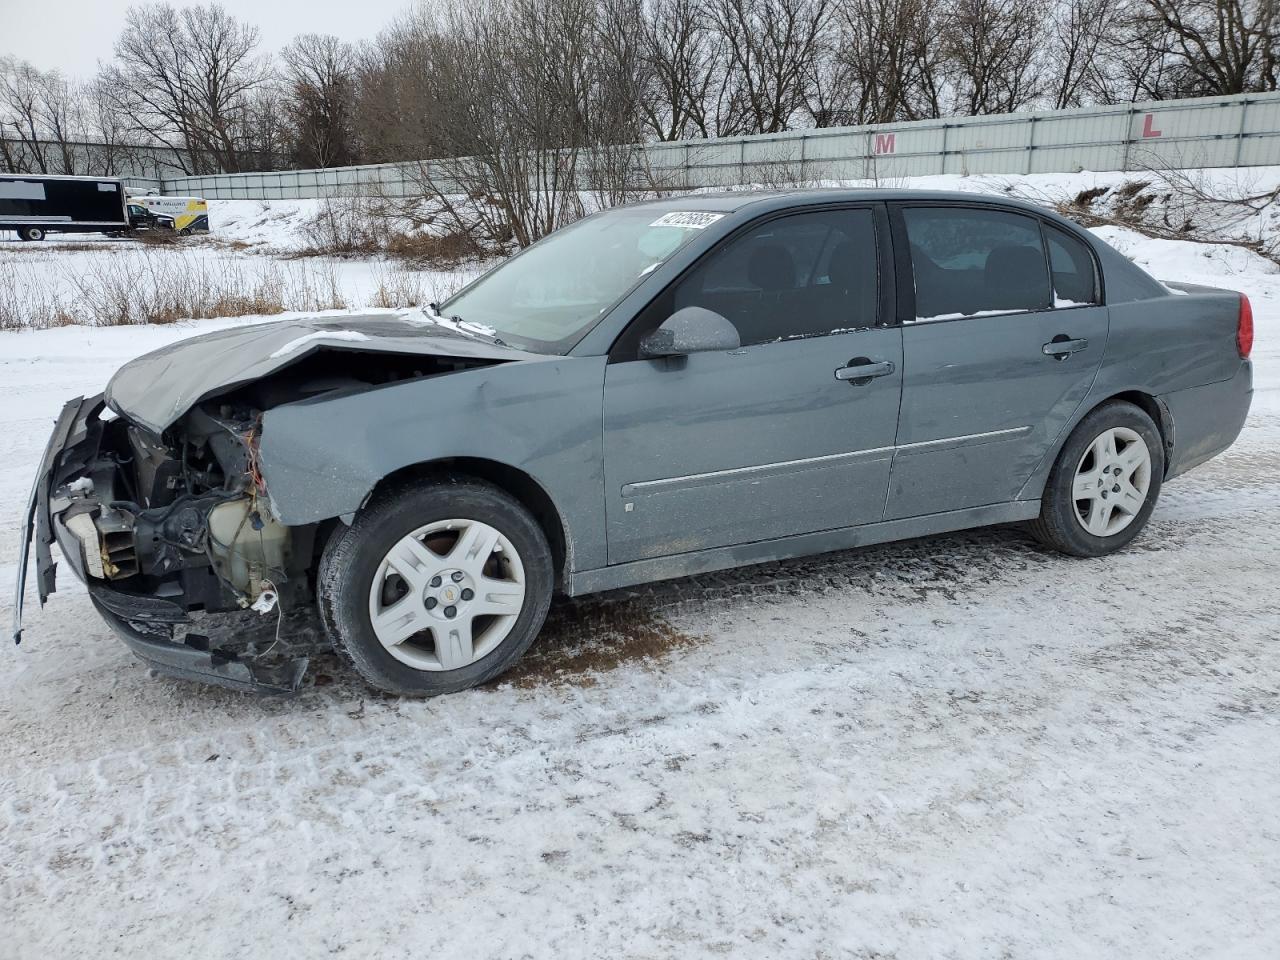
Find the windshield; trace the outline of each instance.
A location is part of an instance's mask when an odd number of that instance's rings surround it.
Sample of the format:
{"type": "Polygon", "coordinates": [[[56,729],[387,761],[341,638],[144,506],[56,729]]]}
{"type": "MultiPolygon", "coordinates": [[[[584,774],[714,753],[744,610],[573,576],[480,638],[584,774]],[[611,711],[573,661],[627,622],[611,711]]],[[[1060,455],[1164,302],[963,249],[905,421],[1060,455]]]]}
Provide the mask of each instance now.
{"type": "Polygon", "coordinates": [[[559,230],[478,280],[442,306],[439,313],[490,332],[506,344],[535,352],[563,353],[572,347],[598,318],[659,264],[724,214],[688,211],[668,211],[648,206],[609,210],[559,230]]]}

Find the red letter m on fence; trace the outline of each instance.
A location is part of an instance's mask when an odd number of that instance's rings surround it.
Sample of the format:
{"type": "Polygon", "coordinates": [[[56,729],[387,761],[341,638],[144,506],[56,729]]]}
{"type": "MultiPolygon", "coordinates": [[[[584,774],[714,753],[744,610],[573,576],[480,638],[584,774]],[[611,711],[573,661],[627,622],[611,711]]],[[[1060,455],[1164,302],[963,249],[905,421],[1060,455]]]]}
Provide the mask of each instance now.
{"type": "Polygon", "coordinates": [[[874,139],[873,153],[876,155],[895,153],[895,133],[877,133],[874,139]]]}

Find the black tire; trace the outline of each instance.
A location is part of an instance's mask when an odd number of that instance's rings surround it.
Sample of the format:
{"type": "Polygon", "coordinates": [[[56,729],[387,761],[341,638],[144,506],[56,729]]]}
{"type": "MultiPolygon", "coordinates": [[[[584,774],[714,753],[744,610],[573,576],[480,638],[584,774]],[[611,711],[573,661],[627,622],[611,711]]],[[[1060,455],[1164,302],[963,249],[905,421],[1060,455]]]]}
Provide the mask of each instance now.
{"type": "Polygon", "coordinates": [[[18,229],[19,238],[25,241],[40,241],[44,239],[46,234],[42,228],[36,227],[26,227],[18,229]]]}
{"type": "Polygon", "coordinates": [[[335,650],[348,661],[368,684],[382,691],[403,696],[425,697],[461,691],[491,680],[509,669],[529,647],[546,619],[554,584],[553,559],[544,532],[525,508],[508,494],[485,482],[469,477],[452,476],[416,480],[385,491],[356,516],[350,527],[339,527],[326,545],[320,564],[317,589],[320,615],[335,650]],[[475,662],[453,670],[419,670],[400,661],[385,649],[374,632],[369,613],[369,593],[379,566],[393,545],[412,531],[434,521],[460,517],[481,521],[500,531],[519,552],[525,579],[524,604],[511,630],[490,653],[475,662]]]}
{"type": "Polygon", "coordinates": [[[1058,455],[1044,491],[1040,516],[1028,525],[1038,542],[1064,553],[1081,557],[1101,557],[1121,549],[1137,537],[1146,525],[1160,493],[1165,467],[1164,445],[1159,430],[1149,415],[1139,407],[1124,401],[1111,401],[1093,410],[1076,426],[1058,455]],[[1135,431],[1147,446],[1151,459],[1149,484],[1145,500],[1129,524],[1111,536],[1097,536],[1085,530],[1072,492],[1077,469],[1094,440],[1113,427],[1126,427],[1135,431]]]}

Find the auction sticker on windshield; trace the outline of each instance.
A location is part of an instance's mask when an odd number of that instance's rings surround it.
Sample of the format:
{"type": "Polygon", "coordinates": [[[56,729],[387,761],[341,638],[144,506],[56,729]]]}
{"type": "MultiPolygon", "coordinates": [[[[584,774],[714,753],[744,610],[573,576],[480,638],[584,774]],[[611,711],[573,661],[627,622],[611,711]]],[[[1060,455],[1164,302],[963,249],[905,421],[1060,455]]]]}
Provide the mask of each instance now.
{"type": "Polygon", "coordinates": [[[653,227],[670,226],[691,229],[702,229],[723,218],[724,214],[707,212],[685,211],[679,211],[665,214],[649,225],[653,227]]]}

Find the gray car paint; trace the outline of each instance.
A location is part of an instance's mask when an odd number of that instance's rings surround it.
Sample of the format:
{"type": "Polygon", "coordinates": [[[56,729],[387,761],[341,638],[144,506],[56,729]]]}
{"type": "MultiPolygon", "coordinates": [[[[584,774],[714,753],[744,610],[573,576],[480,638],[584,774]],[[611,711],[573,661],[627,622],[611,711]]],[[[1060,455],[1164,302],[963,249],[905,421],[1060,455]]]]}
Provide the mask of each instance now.
{"type": "Polygon", "coordinates": [[[895,519],[1013,500],[1089,392],[1106,348],[1108,313],[1104,306],[1063,309],[906,324],[903,328],[904,380],[897,453],[885,519],[895,519]],[[1085,349],[1061,359],[1044,354],[1043,347],[1058,335],[1088,340],[1085,349]]]}
{"type": "Polygon", "coordinates": [[[378,313],[330,318],[318,317],[234,327],[187,339],[141,356],[124,365],[110,381],[105,394],[108,405],[156,434],[168,428],[204,398],[262,378],[325,348],[353,350],[365,353],[417,354],[487,360],[535,359],[540,356],[485,342],[432,319],[421,311],[406,311],[398,314],[378,313]]]}
{"type": "MultiPolygon", "coordinates": [[[[934,350],[936,380],[927,399],[910,398],[908,419],[894,426],[892,488],[900,482],[908,512],[929,507],[913,474],[926,452],[911,454],[912,445],[938,441],[935,491],[958,483],[983,445],[966,442],[993,426],[1032,427],[1034,443],[1012,452],[991,504],[865,524],[864,496],[836,490],[829,513],[789,501],[784,492],[787,460],[860,451],[890,435],[878,416],[868,431],[831,438],[831,405],[816,400],[831,384],[788,382],[776,397],[758,383],[754,404],[791,400],[769,414],[775,429],[795,436],[794,448],[753,444],[749,417],[738,421],[714,389],[735,389],[736,378],[689,384],[683,416],[606,367],[610,347],[637,313],[699,257],[757,216],[836,203],[922,201],[975,203],[974,195],[872,190],[687,197],[650,203],[660,209],[722,210],[726,215],[643,279],[590,329],[566,357],[536,357],[490,347],[484,356],[511,362],[275,407],[264,418],[261,468],[274,505],[284,523],[303,524],[355,513],[384,476],[415,464],[459,457],[507,466],[529,476],[557,507],[568,547],[563,582],[574,593],[828,549],[1034,516],[1057,449],[1080,418],[1105,398],[1132,391],[1154,403],[1171,446],[1170,469],[1225,448],[1238,433],[1249,399],[1249,365],[1234,353],[1237,295],[1220,292],[1174,295],[1104,244],[1050,211],[1015,201],[992,201],[1001,208],[1028,211],[1081,237],[1100,257],[1109,307],[1079,311],[1092,332],[1109,317],[1110,334],[1095,372],[1051,383],[1030,371],[1060,372],[1028,354],[1026,375],[1004,384],[1008,369],[980,361],[947,368],[943,350],[934,350]],[[753,485],[729,482],[718,497],[697,494],[679,508],[716,513],[698,546],[679,542],[668,523],[650,529],[657,546],[633,543],[610,555],[606,503],[628,485],[720,470],[736,440],[743,450],[734,465],[758,468],[771,486],[766,502],[776,511],[793,507],[800,527],[843,522],[838,528],[782,533],[786,524],[762,527],[762,511],[738,507],[753,485]],[[940,410],[975,401],[991,403],[970,421],[946,423],[940,410]],[[1193,404],[1216,403],[1223,416],[1187,413],[1193,404]],[[620,468],[609,451],[641,450],[620,468]],[[708,436],[715,436],[720,460],[704,453],[708,436]]],[[[241,369],[176,389],[203,359],[170,347],[112,384],[119,410],[159,426],[177,409],[232,383],[257,376],[265,343],[241,369]],[[159,370],[167,388],[151,398],[133,376],[159,370]]],[[[971,318],[954,322],[971,326],[974,356],[999,354],[1012,321],[983,325],[971,318]]],[[[853,458],[860,471],[825,477],[828,483],[870,482],[872,493],[883,488],[884,460],[853,458]]],[[[734,362],[709,354],[687,358],[685,372],[734,362]]],[[[789,377],[831,377],[817,363],[788,370],[789,377]]],[[[808,340],[843,356],[843,337],[808,340]]],[[[653,377],[654,390],[669,389],[678,378],[653,377]]],[[[1045,331],[1037,327],[1025,346],[1034,348],[1045,331]]],[[[791,500],[819,492],[802,484],[791,500]]],[[[895,329],[859,332],[869,335],[899,336],[895,329]]],[[[265,342],[283,346],[290,334],[282,333],[265,342]]],[[[463,350],[455,340],[430,349],[463,350]]]]}
{"type": "Polygon", "coordinates": [[[380,480],[404,468],[446,459],[464,458],[517,468],[546,492],[558,510],[574,566],[585,568],[605,565],[601,399],[605,358],[542,356],[537,359],[463,371],[431,379],[410,380],[336,398],[323,398],[278,406],[264,414],[260,461],[275,515],[287,525],[312,523],[356,511],[380,480]]]}
{"type": "Polygon", "coordinates": [[[866,330],[766,344],[669,360],[635,360],[608,365],[604,387],[604,461],[609,563],[616,563],[741,543],[747,530],[757,540],[878,521],[883,513],[896,428],[901,381],[901,332],[895,328],[866,330]],[[836,379],[835,372],[860,355],[893,363],[893,373],[862,383],[836,379]]]}

